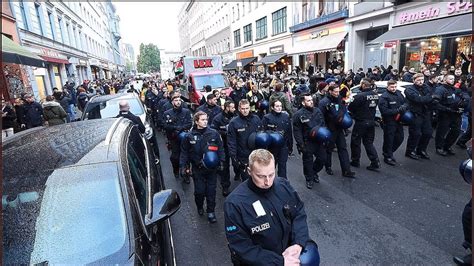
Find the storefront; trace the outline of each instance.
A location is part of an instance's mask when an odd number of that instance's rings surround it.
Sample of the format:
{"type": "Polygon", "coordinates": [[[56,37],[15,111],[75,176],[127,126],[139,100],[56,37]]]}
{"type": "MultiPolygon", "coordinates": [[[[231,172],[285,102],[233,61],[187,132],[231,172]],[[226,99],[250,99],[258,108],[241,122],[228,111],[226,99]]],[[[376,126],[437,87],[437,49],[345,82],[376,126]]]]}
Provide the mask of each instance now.
{"type": "Polygon", "coordinates": [[[95,80],[100,78],[100,68],[101,64],[99,60],[92,58],[93,59],[89,59],[90,69],[91,67],[92,80],[95,80]]]}
{"type": "Polygon", "coordinates": [[[285,53],[285,47],[282,43],[282,45],[273,46],[269,48],[268,53],[257,62],[254,64],[257,66],[257,70],[261,72],[267,72],[272,75],[276,71],[282,72],[286,70],[290,74],[292,70],[292,61],[293,61],[292,57],[285,53]]]}
{"type": "Polygon", "coordinates": [[[317,18],[307,22],[290,27],[292,33],[292,49],[287,53],[293,56],[293,64],[303,70],[306,70],[311,63],[315,68],[319,66],[326,69],[330,67],[329,63],[335,58],[344,61],[345,51],[345,45],[347,33],[346,25],[343,19],[348,16],[348,10],[342,10],[329,15],[331,16],[317,18]]]}
{"type": "Polygon", "coordinates": [[[254,56],[254,51],[252,50],[248,50],[238,53],[236,53],[236,60],[231,61],[229,64],[225,65],[223,69],[227,71],[232,71],[230,72],[245,70],[243,71],[247,71],[251,72],[256,70],[255,69],[254,63],[257,59],[258,58],[254,56]]]}
{"type": "Polygon", "coordinates": [[[405,6],[395,11],[395,23],[390,30],[370,43],[382,44],[386,47],[399,46],[399,56],[398,60],[399,64],[394,64],[400,69],[404,66],[413,67],[418,71],[422,66],[439,68],[445,65],[451,65],[460,66],[462,62],[461,52],[467,55],[471,53],[472,17],[472,4],[465,2],[442,2],[438,3],[433,3],[413,4],[416,6],[405,6]]]}

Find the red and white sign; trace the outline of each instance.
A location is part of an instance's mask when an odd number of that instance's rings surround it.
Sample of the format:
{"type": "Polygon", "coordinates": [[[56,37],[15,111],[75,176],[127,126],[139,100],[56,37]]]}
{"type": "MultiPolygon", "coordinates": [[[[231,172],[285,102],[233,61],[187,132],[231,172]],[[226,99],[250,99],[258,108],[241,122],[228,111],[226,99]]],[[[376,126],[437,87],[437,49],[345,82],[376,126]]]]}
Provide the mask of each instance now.
{"type": "Polygon", "coordinates": [[[397,45],[398,41],[389,41],[384,43],[384,48],[393,48],[397,45]]]}
{"type": "Polygon", "coordinates": [[[222,60],[220,56],[210,56],[208,57],[205,56],[201,57],[184,57],[183,61],[184,65],[184,75],[188,77],[190,73],[204,71],[215,71],[217,70],[222,71],[223,67],[222,66],[222,60]]]}
{"type": "Polygon", "coordinates": [[[213,67],[212,60],[213,59],[197,59],[195,60],[194,61],[194,68],[198,69],[199,68],[206,68],[213,67]]]}

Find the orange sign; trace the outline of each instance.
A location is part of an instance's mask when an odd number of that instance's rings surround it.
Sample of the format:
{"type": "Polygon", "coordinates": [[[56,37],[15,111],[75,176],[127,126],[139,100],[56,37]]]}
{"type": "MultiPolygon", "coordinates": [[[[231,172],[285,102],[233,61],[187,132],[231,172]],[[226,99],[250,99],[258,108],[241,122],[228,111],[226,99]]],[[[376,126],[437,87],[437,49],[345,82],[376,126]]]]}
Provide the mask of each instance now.
{"type": "Polygon", "coordinates": [[[420,54],[418,53],[411,53],[410,55],[410,59],[408,60],[413,61],[419,61],[420,59],[420,54]]]}
{"type": "Polygon", "coordinates": [[[241,52],[236,54],[236,59],[242,59],[247,58],[254,57],[253,50],[246,50],[248,51],[241,52]]]}

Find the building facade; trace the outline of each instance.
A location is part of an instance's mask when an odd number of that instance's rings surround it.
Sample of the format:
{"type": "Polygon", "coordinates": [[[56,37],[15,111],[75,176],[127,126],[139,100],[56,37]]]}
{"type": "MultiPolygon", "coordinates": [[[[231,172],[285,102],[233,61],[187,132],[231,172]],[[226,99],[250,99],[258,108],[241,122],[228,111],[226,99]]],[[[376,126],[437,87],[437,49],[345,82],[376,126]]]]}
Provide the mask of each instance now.
{"type": "Polygon", "coordinates": [[[120,44],[121,50],[121,56],[123,56],[124,64],[124,74],[129,75],[135,75],[137,72],[137,66],[136,57],[133,46],[130,44],[126,43],[122,43],[120,44]]]}
{"type": "Polygon", "coordinates": [[[110,2],[74,2],[60,1],[36,2],[20,0],[11,2],[13,14],[16,19],[21,44],[44,59],[46,63],[46,68],[39,68],[27,67],[31,75],[31,82],[33,91],[37,99],[43,99],[46,95],[51,94],[54,87],[61,88],[67,81],[73,82],[77,85],[83,81],[104,78],[112,78],[112,74],[117,74],[118,68],[114,54],[119,51],[113,48],[118,43],[119,32],[112,33],[111,28],[115,31],[119,29],[116,25],[110,27],[110,22],[114,17],[110,18],[109,14],[114,14],[114,9],[110,2]]]}

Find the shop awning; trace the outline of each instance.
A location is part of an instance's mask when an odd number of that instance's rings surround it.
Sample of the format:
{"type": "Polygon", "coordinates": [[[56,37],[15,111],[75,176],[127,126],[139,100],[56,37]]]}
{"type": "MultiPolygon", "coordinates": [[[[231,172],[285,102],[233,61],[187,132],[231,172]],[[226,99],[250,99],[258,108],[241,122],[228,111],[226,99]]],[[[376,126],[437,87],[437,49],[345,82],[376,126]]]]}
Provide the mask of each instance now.
{"type": "Polygon", "coordinates": [[[345,37],[347,33],[345,32],[340,32],[332,34],[326,36],[315,39],[311,39],[302,41],[295,42],[291,54],[320,53],[336,50],[339,44],[345,37]]]}
{"type": "Polygon", "coordinates": [[[12,63],[33,66],[45,68],[45,64],[43,60],[38,56],[35,55],[29,51],[25,48],[21,46],[2,34],[2,61],[6,63],[12,63]]]}
{"type": "Polygon", "coordinates": [[[275,54],[266,56],[259,61],[255,63],[255,65],[268,64],[272,64],[279,60],[287,55],[286,53],[281,53],[279,54],[275,54]]]}
{"type": "Polygon", "coordinates": [[[446,35],[465,32],[471,34],[472,30],[472,13],[467,14],[423,22],[393,28],[372,41],[368,44],[375,44],[390,41],[398,40],[415,39],[419,38],[446,35]]]}
{"type": "Polygon", "coordinates": [[[62,64],[70,64],[68,60],[57,58],[45,56],[39,56],[42,58],[46,61],[48,62],[62,64]]]}
{"type": "Polygon", "coordinates": [[[237,60],[234,60],[232,61],[228,64],[223,67],[223,70],[233,70],[237,68],[237,60]]]}

